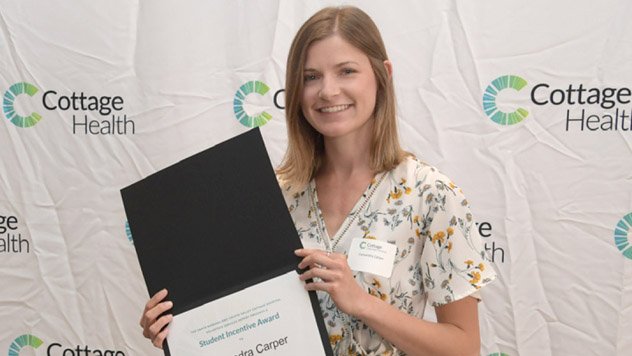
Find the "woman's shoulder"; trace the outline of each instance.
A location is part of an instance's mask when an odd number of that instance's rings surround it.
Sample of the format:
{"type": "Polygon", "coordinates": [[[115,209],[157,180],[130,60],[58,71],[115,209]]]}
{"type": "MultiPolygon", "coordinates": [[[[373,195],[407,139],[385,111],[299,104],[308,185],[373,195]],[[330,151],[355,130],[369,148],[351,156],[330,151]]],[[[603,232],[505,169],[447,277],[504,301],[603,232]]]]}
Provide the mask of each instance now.
{"type": "Polygon", "coordinates": [[[399,181],[404,180],[416,186],[422,185],[439,186],[444,186],[456,187],[452,180],[438,169],[438,168],[421,160],[413,155],[409,155],[395,168],[389,172],[393,180],[399,181]]]}

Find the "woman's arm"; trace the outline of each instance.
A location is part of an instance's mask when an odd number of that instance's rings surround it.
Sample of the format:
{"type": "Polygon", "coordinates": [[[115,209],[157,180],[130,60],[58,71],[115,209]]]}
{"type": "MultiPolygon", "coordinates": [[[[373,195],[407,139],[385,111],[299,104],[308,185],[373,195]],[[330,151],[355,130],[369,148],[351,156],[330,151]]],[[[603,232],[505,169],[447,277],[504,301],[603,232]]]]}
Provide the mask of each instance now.
{"type": "Polygon", "coordinates": [[[480,337],[478,321],[477,301],[474,297],[469,297],[435,308],[437,316],[437,323],[425,321],[404,313],[380,299],[366,294],[370,297],[364,304],[364,309],[355,316],[363,321],[368,326],[384,338],[398,347],[409,355],[456,355],[460,356],[479,355],[480,351],[480,337]]]}
{"type": "Polygon", "coordinates": [[[328,255],[323,251],[306,249],[296,250],[297,256],[304,257],[298,268],[311,268],[300,276],[302,280],[318,277],[321,281],[306,284],[306,290],[320,290],[328,292],[340,310],[361,320],[371,329],[409,355],[460,356],[478,355],[480,351],[480,336],[478,318],[477,300],[471,296],[436,308],[437,323],[424,321],[399,310],[387,303],[365,292],[356,282],[346,260],[346,256],[339,254],[328,255]]]}

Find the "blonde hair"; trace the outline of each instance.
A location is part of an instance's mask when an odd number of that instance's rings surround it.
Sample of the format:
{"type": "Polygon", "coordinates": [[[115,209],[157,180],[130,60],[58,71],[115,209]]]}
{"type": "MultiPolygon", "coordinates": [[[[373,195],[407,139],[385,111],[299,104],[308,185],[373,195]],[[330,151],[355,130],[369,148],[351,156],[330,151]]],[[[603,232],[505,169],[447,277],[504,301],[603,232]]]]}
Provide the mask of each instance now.
{"type": "Polygon", "coordinates": [[[323,136],[314,129],[305,118],[301,108],[301,95],[304,84],[304,68],[307,50],[311,44],[336,34],[366,54],[371,64],[377,83],[376,102],[373,115],[374,122],[370,156],[370,167],[377,172],[387,171],[394,168],[409,154],[402,149],[399,143],[396,121],[396,102],[392,79],[384,65],[384,61],[388,59],[383,41],[376,25],[366,13],[355,7],[345,6],[343,7],[327,7],[317,12],[303,24],[293,40],[287,60],[286,77],[285,107],[288,136],[288,147],[277,173],[284,184],[297,188],[302,187],[312,179],[322,164],[322,157],[324,153],[324,145],[323,136]]]}

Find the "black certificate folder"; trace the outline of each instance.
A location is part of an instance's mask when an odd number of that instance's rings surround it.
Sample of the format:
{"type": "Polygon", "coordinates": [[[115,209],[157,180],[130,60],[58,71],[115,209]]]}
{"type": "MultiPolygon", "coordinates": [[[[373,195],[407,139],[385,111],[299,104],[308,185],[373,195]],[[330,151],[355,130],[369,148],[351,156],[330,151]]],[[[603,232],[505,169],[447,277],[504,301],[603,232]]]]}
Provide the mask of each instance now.
{"type": "MultiPolygon", "coordinates": [[[[253,129],[159,171],[121,190],[124,205],[141,268],[150,296],[166,287],[169,292],[168,299],[174,302],[172,313],[177,317],[213,301],[227,300],[241,291],[296,270],[299,260],[292,251],[302,247],[278,184],[259,130],[253,129]]],[[[222,321],[210,322],[194,331],[197,345],[219,343],[218,339],[235,335],[232,329],[220,330],[222,321]],[[206,336],[200,337],[203,328],[206,336]]],[[[309,302],[317,327],[317,337],[323,345],[324,354],[333,355],[315,293],[309,292],[309,302]]],[[[276,342],[274,351],[284,349],[276,342]]],[[[235,329],[242,326],[235,320],[235,329]]],[[[168,339],[173,352],[173,340],[168,339]]],[[[235,310],[236,315],[245,311],[235,310]]],[[[266,352],[271,356],[277,352],[266,352]]]]}

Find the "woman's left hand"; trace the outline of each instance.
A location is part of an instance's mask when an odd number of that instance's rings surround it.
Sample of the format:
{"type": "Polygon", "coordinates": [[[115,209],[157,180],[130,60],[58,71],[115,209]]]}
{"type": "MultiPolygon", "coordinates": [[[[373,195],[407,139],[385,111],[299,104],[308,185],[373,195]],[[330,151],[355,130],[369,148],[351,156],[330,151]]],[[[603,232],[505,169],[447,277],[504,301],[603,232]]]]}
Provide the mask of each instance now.
{"type": "Polygon", "coordinates": [[[306,289],[310,291],[320,290],[329,293],[337,307],[344,313],[355,316],[359,315],[366,304],[362,302],[371,296],[361,288],[354,278],[353,273],[349,267],[346,255],[335,253],[329,253],[325,251],[313,249],[299,249],[295,251],[296,255],[303,258],[298,267],[302,269],[309,267],[309,270],[300,275],[300,279],[304,281],[308,279],[318,278],[322,281],[313,281],[310,283],[306,283],[306,289]]]}

